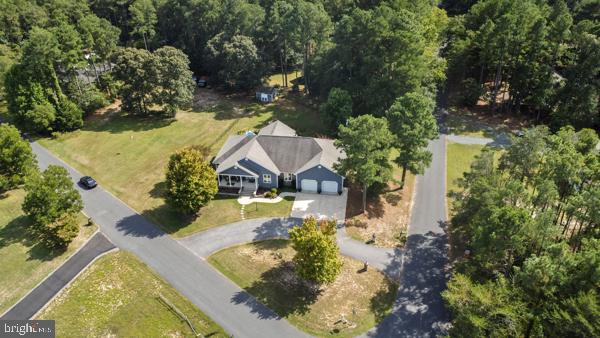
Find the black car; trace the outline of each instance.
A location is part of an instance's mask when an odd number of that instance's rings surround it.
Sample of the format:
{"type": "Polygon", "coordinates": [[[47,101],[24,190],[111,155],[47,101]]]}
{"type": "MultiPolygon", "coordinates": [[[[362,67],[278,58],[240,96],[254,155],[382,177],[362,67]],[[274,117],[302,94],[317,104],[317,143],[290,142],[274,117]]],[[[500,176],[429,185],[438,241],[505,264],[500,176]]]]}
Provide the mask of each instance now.
{"type": "Polygon", "coordinates": [[[83,186],[89,189],[95,188],[97,186],[97,182],[92,178],[89,176],[85,176],[80,178],[79,183],[83,186]]]}

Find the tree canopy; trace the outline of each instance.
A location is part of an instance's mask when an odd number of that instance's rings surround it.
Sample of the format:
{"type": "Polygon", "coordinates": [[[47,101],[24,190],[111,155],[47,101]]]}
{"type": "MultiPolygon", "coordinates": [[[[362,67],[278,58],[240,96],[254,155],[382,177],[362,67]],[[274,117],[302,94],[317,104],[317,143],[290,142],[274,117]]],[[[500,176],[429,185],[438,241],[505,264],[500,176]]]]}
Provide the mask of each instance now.
{"type": "Polygon", "coordinates": [[[339,125],[338,139],[335,142],[336,146],[343,150],[346,154],[346,158],[340,160],[337,170],[345,176],[357,183],[363,185],[363,211],[366,210],[366,199],[367,189],[375,183],[387,183],[391,176],[390,152],[393,139],[393,135],[389,130],[388,121],[384,118],[378,118],[371,115],[362,115],[357,117],[348,119],[347,125],[339,125]]]}
{"type": "Polygon", "coordinates": [[[554,336],[587,337],[600,334],[600,325],[593,318],[598,315],[598,290],[600,279],[600,216],[600,158],[595,147],[599,139],[594,131],[587,129],[577,132],[571,127],[565,127],[553,134],[545,127],[538,127],[527,131],[523,137],[514,140],[497,162],[489,148],[478,157],[459,183],[465,189],[456,196],[455,213],[452,219],[452,237],[471,253],[456,264],[456,272],[443,296],[455,316],[451,335],[464,336],[554,336]]]}
{"type": "Polygon", "coordinates": [[[25,179],[31,171],[35,169],[35,160],[30,146],[27,141],[23,140],[18,130],[14,127],[7,124],[0,124],[0,194],[17,186],[24,183],[25,179]]]}
{"type": "Polygon", "coordinates": [[[52,248],[64,247],[76,237],[79,231],[79,226],[77,220],[77,215],[83,208],[83,203],[80,194],[75,188],[66,169],[62,167],[50,165],[44,172],[29,177],[25,186],[26,194],[22,207],[25,212],[31,220],[33,225],[46,245],[52,248]]]}
{"type": "Polygon", "coordinates": [[[318,284],[324,284],[333,282],[341,271],[342,264],[335,236],[335,220],[331,221],[321,221],[327,224],[320,225],[315,218],[310,217],[305,219],[302,224],[291,229],[289,233],[292,245],[296,253],[293,259],[296,271],[300,277],[318,284]]]}
{"type": "Polygon", "coordinates": [[[218,190],[216,173],[201,151],[195,148],[187,148],[172,154],[167,168],[166,179],[166,187],[165,196],[168,202],[176,208],[188,213],[196,213],[214,197],[218,190]]]}

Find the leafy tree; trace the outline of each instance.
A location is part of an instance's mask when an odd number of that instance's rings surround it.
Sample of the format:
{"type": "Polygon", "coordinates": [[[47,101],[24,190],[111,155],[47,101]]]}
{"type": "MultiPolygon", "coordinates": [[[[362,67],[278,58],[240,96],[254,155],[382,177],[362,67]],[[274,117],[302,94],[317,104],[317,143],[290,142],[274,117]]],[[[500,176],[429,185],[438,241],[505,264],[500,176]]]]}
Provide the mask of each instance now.
{"type": "Polygon", "coordinates": [[[326,102],[321,105],[320,111],[331,131],[337,131],[339,125],[346,123],[347,119],[352,116],[352,100],[349,93],[342,89],[336,88],[332,88],[329,94],[326,102]]]}
{"type": "Polygon", "coordinates": [[[12,189],[23,183],[26,177],[35,165],[35,160],[29,144],[21,138],[18,130],[14,127],[7,124],[0,124],[0,194],[5,191],[12,189]]]}
{"type": "Polygon", "coordinates": [[[325,50],[314,59],[312,89],[322,95],[326,95],[332,87],[337,87],[347,90],[353,98],[353,111],[357,114],[372,114],[381,117],[395,99],[411,91],[424,88],[433,93],[445,75],[445,62],[437,52],[442,41],[442,33],[447,20],[444,12],[429,3],[411,6],[404,2],[390,2],[386,1],[367,8],[358,7],[353,9],[336,23],[332,39],[333,46],[325,50]]]}
{"type": "Polygon", "coordinates": [[[36,77],[40,84],[47,84],[52,90],[54,95],[53,99],[56,103],[63,97],[63,93],[59,78],[57,74],[57,61],[61,59],[61,49],[57,37],[51,32],[44,29],[35,27],[30,32],[29,38],[24,43],[22,49],[22,58],[21,63],[28,68],[31,74],[36,77]]]}
{"type": "Polygon", "coordinates": [[[136,0],[129,6],[129,10],[131,17],[131,22],[134,34],[141,35],[143,38],[145,49],[148,50],[148,44],[147,40],[153,38],[155,34],[155,27],[157,20],[156,8],[155,8],[152,0],[136,0]]]}
{"type": "Polygon", "coordinates": [[[78,129],[83,126],[83,110],[75,103],[67,99],[63,99],[59,106],[58,111],[55,122],[56,129],[62,131],[70,131],[78,129]]]}
{"type": "Polygon", "coordinates": [[[0,93],[4,93],[4,87],[5,75],[9,70],[13,64],[17,63],[17,55],[16,51],[9,46],[5,44],[0,43],[0,93]]]}
{"type": "Polygon", "coordinates": [[[123,102],[123,109],[135,114],[147,115],[151,113],[150,105],[160,105],[169,116],[174,116],[177,109],[191,102],[194,86],[191,72],[188,67],[188,58],[182,51],[172,47],[161,47],[153,53],[144,50],[132,48],[127,48],[117,51],[116,64],[114,72],[115,78],[123,83],[118,90],[123,102]]]}
{"type": "Polygon", "coordinates": [[[195,84],[192,78],[192,73],[189,68],[189,59],[182,51],[173,47],[166,46],[158,49],[154,52],[155,59],[158,76],[158,88],[160,88],[155,101],[164,106],[167,113],[172,116],[175,116],[176,111],[180,108],[187,105],[192,101],[195,84]]]}
{"type": "Polygon", "coordinates": [[[437,124],[433,114],[434,102],[430,97],[421,92],[410,92],[397,99],[385,114],[390,122],[390,128],[395,137],[394,144],[401,154],[394,161],[403,168],[402,177],[402,184],[404,184],[406,172],[407,170],[414,174],[422,174],[425,168],[430,165],[432,154],[426,150],[428,142],[437,136],[437,124]]]}
{"type": "Polygon", "coordinates": [[[55,248],[65,247],[69,243],[77,236],[79,230],[77,222],[77,215],[83,208],[83,203],[80,195],[73,185],[70,176],[65,168],[51,165],[43,172],[38,175],[31,176],[26,182],[25,189],[27,193],[22,206],[23,210],[31,220],[33,225],[39,233],[44,243],[50,247],[55,248]]]}
{"type": "Polygon", "coordinates": [[[158,84],[154,59],[151,53],[145,50],[130,48],[125,48],[116,52],[116,59],[114,73],[115,78],[123,83],[119,89],[119,94],[122,98],[122,105],[124,110],[134,114],[149,114],[149,107],[153,101],[152,94],[158,84]]]}
{"type": "Polygon", "coordinates": [[[54,123],[55,122],[57,113],[55,108],[52,104],[47,101],[44,101],[40,103],[34,103],[32,109],[25,112],[24,117],[28,123],[28,129],[36,132],[41,133],[52,131],[54,123]]]}
{"type": "Polygon", "coordinates": [[[217,74],[218,78],[227,86],[231,88],[246,89],[250,89],[261,83],[263,75],[263,69],[258,51],[251,38],[246,36],[238,35],[233,36],[229,41],[224,34],[219,34],[209,41],[207,47],[207,52],[210,62],[216,69],[220,69],[217,74]]]}
{"type": "Polygon", "coordinates": [[[387,183],[391,176],[391,166],[389,160],[393,136],[389,130],[388,123],[384,118],[377,118],[371,115],[363,115],[358,117],[349,119],[346,126],[340,125],[338,134],[338,138],[335,142],[336,146],[343,150],[347,157],[341,160],[337,169],[341,173],[355,182],[363,185],[363,211],[366,211],[366,199],[367,189],[375,183],[387,183]]]}
{"type": "MultiPolygon", "coordinates": [[[[334,281],[341,271],[342,264],[335,236],[335,232],[327,231],[323,232],[317,223],[315,218],[309,217],[304,220],[302,224],[291,229],[289,233],[292,245],[296,252],[293,260],[296,271],[300,277],[318,284],[330,283],[334,281]]],[[[324,229],[331,229],[331,226],[325,226],[324,229]]]]}
{"type": "Polygon", "coordinates": [[[168,202],[181,211],[188,213],[196,213],[214,197],[218,190],[216,173],[200,150],[193,148],[187,148],[172,154],[167,168],[166,179],[166,189],[165,196],[168,202]]]}

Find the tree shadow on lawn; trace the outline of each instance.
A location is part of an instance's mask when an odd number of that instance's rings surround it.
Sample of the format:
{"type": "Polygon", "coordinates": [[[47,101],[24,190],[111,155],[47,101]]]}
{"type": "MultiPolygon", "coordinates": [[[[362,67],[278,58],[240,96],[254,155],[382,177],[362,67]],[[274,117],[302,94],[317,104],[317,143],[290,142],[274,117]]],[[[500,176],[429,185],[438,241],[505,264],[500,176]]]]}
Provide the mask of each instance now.
{"type": "MultiPolygon", "coordinates": [[[[157,225],[165,232],[169,234],[175,233],[193,224],[198,218],[202,216],[202,208],[198,214],[188,214],[180,211],[174,208],[163,199],[163,204],[153,209],[144,210],[141,215],[157,225]]],[[[160,198],[164,198],[163,194],[164,190],[165,182],[160,182],[154,186],[150,193],[153,197],[160,198]]],[[[209,204],[215,201],[237,199],[237,196],[229,196],[217,194],[213,200],[209,204]]],[[[240,206],[236,209],[236,213],[239,213],[240,206]]],[[[212,226],[224,225],[215,223],[212,226]]]]}
{"type": "Polygon", "coordinates": [[[0,229],[0,248],[1,248],[18,243],[28,248],[28,256],[27,260],[49,261],[62,254],[66,251],[67,247],[51,249],[46,246],[41,240],[40,236],[30,223],[28,216],[22,215],[10,221],[7,225],[0,229]]]}
{"type": "MultiPolygon", "coordinates": [[[[295,274],[293,262],[286,261],[263,273],[259,279],[245,290],[253,296],[263,305],[272,310],[280,316],[285,317],[293,314],[302,315],[310,311],[310,307],[317,299],[321,292],[319,288],[308,282],[303,281],[295,274]]],[[[256,305],[253,298],[245,296],[246,292],[239,292],[231,299],[237,304],[245,304],[253,308],[253,312],[261,313],[261,307],[256,305]]]]}
{"type": "MultiPolygon", "coordinates": [[[[362,191],[352,186],[348,190],[348,199],[346,211],[346,219],[349,219],[353,217],[363,215],[362,204],[362,191]]],[[[380,218],[384,216],[384,206],[382,201],[383,197],[379,194],[371,192],[368,192],[367,199],[367,204],[366,215],[368,219],[375,218],[380,218]]]]}
{"type": "Polygon", "coordinates": [[[108,132],[116,134],[127,132],[134,132],[151,130],[166,127],[177,121],[173,118],[153,115],[151,116],[138,116],[126,114],[115,114],[105,120],[97,120],[86,123],[82,130],[86,131],[101,132],[108,132]]]}

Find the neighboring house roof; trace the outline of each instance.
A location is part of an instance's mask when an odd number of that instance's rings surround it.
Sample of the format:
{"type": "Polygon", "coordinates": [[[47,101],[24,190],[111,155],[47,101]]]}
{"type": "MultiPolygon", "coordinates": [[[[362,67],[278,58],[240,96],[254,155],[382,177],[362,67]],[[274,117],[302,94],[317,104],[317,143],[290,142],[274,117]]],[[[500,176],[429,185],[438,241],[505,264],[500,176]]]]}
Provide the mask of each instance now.
{"type": "MultiPolygon", "coordinates": [[[[323,166],[335,172],[333,165],[341,158],[345,157],[344,153],[334,146],[333,140],[297,136],[293,129],[279,121],[274,121],[264,128],[256,135],[249,134],[230,136],[215,158],[213,162],[217,167],[217,172],[221,172],[241,163],[246,159],[250,160],[263,167],[275,173],[298,173],[319,165],[323,166]]],[[[247,167],[243,169],[249,170],[247,167]]]]}
{"type": "Polygon", "coordinates": [[[285,124],[277,120],[276,120],[260,130],[258,135],[265,135],[286,136],[297,136],[296,131],[285,124]]]}

